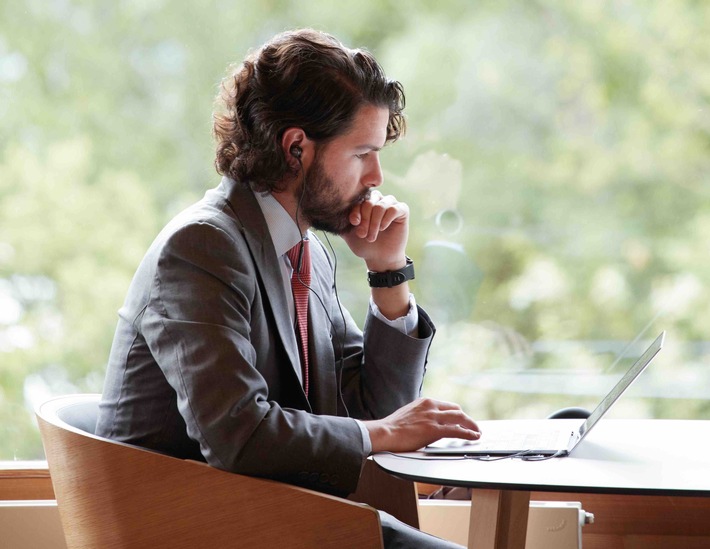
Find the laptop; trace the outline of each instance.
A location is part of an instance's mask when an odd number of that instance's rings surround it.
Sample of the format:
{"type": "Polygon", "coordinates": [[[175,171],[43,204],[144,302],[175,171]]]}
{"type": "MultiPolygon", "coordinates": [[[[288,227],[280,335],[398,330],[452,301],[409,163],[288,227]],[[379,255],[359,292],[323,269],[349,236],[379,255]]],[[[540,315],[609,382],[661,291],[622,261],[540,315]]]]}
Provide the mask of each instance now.
{"type": "Polygon", "coordinates": [[[503,421],[497,430],[495,423],[484,431],[480,440],[474,441],[452,438],[444,438],[422,449],[424,453],[431,455],[510,456],[516,457],[537,456],[566,456],[577,446],[648,365],[662,348],[665,337],[665,331],[663,331],[602,400],[586,420],[550,420],[530,422],[540,428],[540,432],[511,432],[509,427],[503,421]]]}

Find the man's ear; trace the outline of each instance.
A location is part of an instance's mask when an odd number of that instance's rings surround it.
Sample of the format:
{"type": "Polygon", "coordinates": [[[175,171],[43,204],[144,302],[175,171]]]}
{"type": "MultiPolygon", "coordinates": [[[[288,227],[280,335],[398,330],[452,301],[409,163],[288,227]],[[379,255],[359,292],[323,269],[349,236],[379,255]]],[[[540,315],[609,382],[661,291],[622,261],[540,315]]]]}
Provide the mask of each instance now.
{"type": "Polygon", "coordinates": [[[302,129],[298,127],[290,127],[285,130],[282,136],[281,142],[281,146],[284,157],[291,168],[296,172],[305,164],[309,164],[313,157],[313,143],[302,129]]]}

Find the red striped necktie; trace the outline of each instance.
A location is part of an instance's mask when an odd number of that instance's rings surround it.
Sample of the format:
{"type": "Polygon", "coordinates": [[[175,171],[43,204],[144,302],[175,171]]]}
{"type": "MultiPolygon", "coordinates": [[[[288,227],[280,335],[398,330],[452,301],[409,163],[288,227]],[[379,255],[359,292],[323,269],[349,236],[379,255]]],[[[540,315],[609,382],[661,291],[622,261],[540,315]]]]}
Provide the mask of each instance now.
{"type": "Polygon", "coordinates": [[[308,342],[308,300],[311,281],[311,265],[309,245],[308,239],[303,239],[286,253],[291,263],[293,270],[291,281],[296,317],[296,332],[300,345],[300,354],[303,377],[303,386],[306,397],[308,397],[309,387],[309,365],[308,342]]]}

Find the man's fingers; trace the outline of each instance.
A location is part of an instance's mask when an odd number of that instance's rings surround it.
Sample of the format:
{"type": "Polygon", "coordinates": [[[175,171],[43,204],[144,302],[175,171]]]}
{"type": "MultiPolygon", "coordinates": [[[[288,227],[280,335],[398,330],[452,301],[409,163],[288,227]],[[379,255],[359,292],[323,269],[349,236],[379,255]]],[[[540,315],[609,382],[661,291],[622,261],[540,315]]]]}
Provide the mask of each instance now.
{"type": "Polygon", "coordinates": [[[440,425],[445,428],[461,429],[473,432],[480,433],[480,429],[474,420],[461,411],[453,411],[449,412],[442,412],[438,415],[437,420],[440,425]]]}
{"type": "Polygon", "coordinates": [[[459,434],[443,434],[440,436],[457,436],[461,438],[478,438],[481,432],[480,428],[475,421],[464,412],[459,405],[454,403],[425,398],[414,402],[414,407],[420,412],[429,416],[431,421],[441,430],[459,434]]]}
{"type": "Polygon", "coordinates": [[[366,199],[355,206],[352,209],[349,216],[351,224],[357,227],[366,226],[369,222],[370,213],[373,203],[381,199],[382,195],[380,191],[372,190],[366,199]]]}
{"type": "Polygon", "coordinates": [[[471,429],[466,427],[462,425],[447,425],[441,438],[459,438],[469,440],[476,440],[480,439],[481,435],[481,431],[478,429],[471,429]]]}
{"type": "Polygon", "coordinates": [[[452,402],[439,400],[431,398],[425,397],[427,398],[421,398],[414,402],[422,405],[427,406],[441,410],[461,410],[461,407],[457,404],[452,402]]]}
{"type": "Polygon", "coordinates": [[[387,229],[392,223],[398,219],[407,217],[408,213],[408,208],[405,204],[400,202],[393,195],[383,196],[378,192],[373,192],[369,199],[360,204],[356,215],[351,214],[351,222],[358,219],[356,234],[361,238],[365,238],[371,242],[375,241],[379,233],[387,229]]]}

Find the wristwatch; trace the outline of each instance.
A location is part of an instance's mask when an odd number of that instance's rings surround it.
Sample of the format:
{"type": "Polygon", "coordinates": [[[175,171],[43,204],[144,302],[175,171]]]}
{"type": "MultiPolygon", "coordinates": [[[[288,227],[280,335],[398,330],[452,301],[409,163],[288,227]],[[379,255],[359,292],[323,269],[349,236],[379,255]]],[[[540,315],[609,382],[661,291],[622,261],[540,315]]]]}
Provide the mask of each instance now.
{"type": "Polygon", "coordinates": [[[380,272],[369,271],[367,276],[369,285],[372,288],[390,288],[401,284],[407,281],[415,278],[413,262],[407,255],[406,257],[406,263],[404,267],[400,269],[390,271],[380,272]]]}

